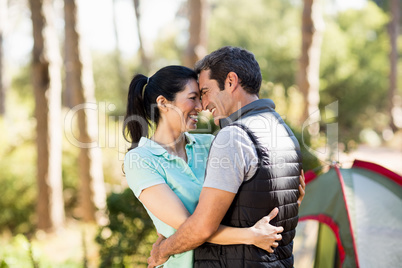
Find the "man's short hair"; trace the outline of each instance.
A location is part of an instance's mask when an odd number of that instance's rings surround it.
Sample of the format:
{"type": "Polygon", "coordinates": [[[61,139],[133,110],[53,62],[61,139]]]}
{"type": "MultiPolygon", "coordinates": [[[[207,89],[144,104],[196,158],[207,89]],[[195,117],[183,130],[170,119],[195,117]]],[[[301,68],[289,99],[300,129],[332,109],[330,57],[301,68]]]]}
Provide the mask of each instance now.
{"type": "Polygon", "coordinates": [[[211,53],[196,63],[195,70],[198,74],[203,70],[210,70],[210,79],[213,79],[217,81],[220,89],[224,91],[224,83],[229,72],[235,72],[239,78],[240,84],[247,93],[258,95],[261,85],[262,77],[259,65],[254,56],[254,54],[242,48],[237,47],[225,46],[211,53]]]}

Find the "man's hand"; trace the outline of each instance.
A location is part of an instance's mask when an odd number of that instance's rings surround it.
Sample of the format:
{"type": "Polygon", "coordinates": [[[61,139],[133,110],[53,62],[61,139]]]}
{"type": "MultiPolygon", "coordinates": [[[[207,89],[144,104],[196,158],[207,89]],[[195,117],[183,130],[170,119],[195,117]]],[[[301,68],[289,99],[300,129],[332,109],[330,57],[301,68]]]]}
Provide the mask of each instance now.
{"type": "Polygon", "coordinates": [[[278,244],[279,243],[275,241],[279,241],[283,238],[280,233],[284,230],[282,226],[278,227],[269,224],[270,220],[272,220],[279,212],[278,208],[274,208],[269,215],[264,217],[258,221],[255,225],[251,227],[255,236],[253,244],[254,245],[265,250],[270,253],[274,252],[273,248],[277,248],[278,244]]]}
{"type": "Polygon", "coordinates": [[[158,233],[158,237],[157,241],[153,244],[152,249],[150,253],[150,257],[148,259],[148,268],[152,268],[162,264],[166,262],[168,260],[169,256],[160,256],[159,248],[161,244],[166,238],[162,235],[158,233]]]}
{"type": "Polygon", "coordinates": [[[154,245],[149,259],[148,260],[148,268],[162,264],[172,255],[177,254],[191,250],[199,246],[205,242],[217,231],[222,220],[231,204],[235,196],[235,193],[225,191],[213,188],[203,187],[200,195],[199,202],[194,212],[177,230],[174,234],[165,240],[160,237],[154,245]]]}
{"type": "Polygon", "coordinates": [[[305,171],[301,170],[301,174],[299,178],[300,183],[299,188],[299,192],[300,194],[297,202],[299,207],[300,207],[302,201],[305,195],[305,188],[306,186],[305,181],[304,172],[305,171]]]}

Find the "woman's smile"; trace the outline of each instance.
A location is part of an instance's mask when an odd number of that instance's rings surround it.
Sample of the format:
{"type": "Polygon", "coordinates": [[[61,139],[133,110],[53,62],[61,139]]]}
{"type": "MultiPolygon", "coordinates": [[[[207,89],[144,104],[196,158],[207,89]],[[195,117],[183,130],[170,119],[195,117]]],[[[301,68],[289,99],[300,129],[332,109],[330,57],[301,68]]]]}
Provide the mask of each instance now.
{"type": "Polygon", "coordinates": [[[189,115],[190,120],[191,120],[196,124],[198,121],[198,114],[193,114],[195,115],[189,115]]]}

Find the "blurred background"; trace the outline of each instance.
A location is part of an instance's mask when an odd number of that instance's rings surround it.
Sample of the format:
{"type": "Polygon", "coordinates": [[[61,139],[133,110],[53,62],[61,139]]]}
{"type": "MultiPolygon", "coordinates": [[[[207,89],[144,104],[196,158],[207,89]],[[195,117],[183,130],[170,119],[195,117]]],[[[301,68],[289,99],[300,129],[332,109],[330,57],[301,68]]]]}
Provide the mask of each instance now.
{"type": "MultiPolygon", "coordinates": [[[[402,94],[401,23],[400,14],[402,3],[398,0],[250,0],[63,0],[0,0],[0,200],[0,267],[144,267],[152,244],[156,237],[152,224],[142,207],[127,187],[122,169],[123,159],[129,145],[121,136],[129,81],[137,73],[151,75],[163,66],[177,64],[193,67],[195,62],[213,50],[227,45],[244,47],[254,53],[261,67],[263,79],[260,97],[273,99],[279,113],[295,132],[302,146],[304,171],[313,170],[319,174],[335,163],[348,168],[355,159],[371,161],[402,175],[402,94]]],[[[309,245],[304,238],[303,243],[295,242],[296,267],[313,267],[314,237],[309,245]]],[[[209,113],[202,112],[197,133],[214,133],[218,130],[211,120],[209,113]]],[[[298,233],[311,233],[305,225],[298,233]]]]}

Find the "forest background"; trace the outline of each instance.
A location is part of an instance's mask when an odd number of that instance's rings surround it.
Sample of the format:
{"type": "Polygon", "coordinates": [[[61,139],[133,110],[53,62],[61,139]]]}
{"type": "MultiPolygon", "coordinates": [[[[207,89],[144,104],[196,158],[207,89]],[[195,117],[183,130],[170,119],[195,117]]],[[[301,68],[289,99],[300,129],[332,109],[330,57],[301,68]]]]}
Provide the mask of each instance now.
{"type": "MultiPolygon", "coordinates": [[[[402,7],[399,0],[354,1],[316,0],[173,0],[105,0],[99,1],[57,0],[0,0],[0,190],[0,267],[93,267],[128,266],[143,267],[155,236],[152,223],[127,186],[122,169],[122,163],[129,144],[121,136],[129,81],[136,72],[150,75],[163,66],[177,64],[193,67],[196,61],[215,49],[227,45],[244,47],[254,53],[262,69],[263,81],[260,97],[273,98],[279,112],[296,133],[303,148],[304,169],[321,172],[336,161],[347,167],[355,156],[381,164],[400,174],[402,158],[402,115],[401,56],[402,49],[400,11],[402,7]]],[[[217,133],[208,112],[200,114],[198,133],[217,133]]],[[[302,259],[301,251],[305,251],[296,240],[295,247],[296,263],[302,259]]]]}

